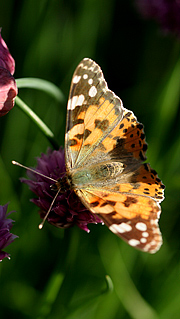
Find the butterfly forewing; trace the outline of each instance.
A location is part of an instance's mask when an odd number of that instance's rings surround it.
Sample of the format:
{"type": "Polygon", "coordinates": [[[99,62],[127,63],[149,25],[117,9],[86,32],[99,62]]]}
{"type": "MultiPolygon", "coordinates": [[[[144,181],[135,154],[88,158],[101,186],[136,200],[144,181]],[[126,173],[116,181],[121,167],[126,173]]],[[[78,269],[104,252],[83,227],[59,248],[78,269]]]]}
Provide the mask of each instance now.
{"type": "Polygon", "coordinates": [[[160,213],[160,205],[154,200],[146,196],[127,193],[123,193],[107,191],[103,189],[94,189],[90,187],[85,190],[81,188],[78,193],[86,207],[99,216],[109,228],[114,233],[120,237],[132,246],[143,251],[147,251],[154,254],[160,247],[162,243],[162,237],[158,225],[158,221],[160,213]]]}
{"type": "Polygon", "coordinates": [[[65,143],[66,145],[66,162],[68,168],[80,167],[83,165],[83,161],[88,158],[90,154],[92,154],[95,148],[100,144],[102,139],[109,134],[114,127],[119,123],[123,115],[122,102],[113,92],[108,89],[107,84],[100,68],[95,62],[89,59],[84,59],[78,66],[75,71],[72,80],[68,104],[67,111],[67,122],[65,143]]]}
{"type": "Polygon", "coordinates": [[[65,142],[67,175],[72,182],[72,187],[83,203],[91,212],[100,216],[110,230],[122,238],[130,245],[143,251],[154,253],[160,248],[162,241],[161,234],[158,225],[161,209],[159,203],[164,199],[164,186],[158,177],[156,172],[151,168],[149,164],[143,163],[146,159],[146,155],[147,145],[145,141],[145,136],[142,124],[138,122],[136,118],[132,112],[124,108],[121,101],[113,92],[109,90],[100,67],[90,59],[84,59],[77,67],[73,76],[71,86],[68,104],[67,117],[67,128],[65,142]]]}

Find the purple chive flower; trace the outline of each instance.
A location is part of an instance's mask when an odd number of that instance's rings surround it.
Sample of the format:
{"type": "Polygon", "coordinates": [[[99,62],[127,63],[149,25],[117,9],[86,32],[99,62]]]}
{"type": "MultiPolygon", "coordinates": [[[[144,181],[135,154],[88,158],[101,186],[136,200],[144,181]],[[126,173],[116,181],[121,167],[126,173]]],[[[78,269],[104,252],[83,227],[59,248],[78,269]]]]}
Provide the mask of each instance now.
{"type": "Polygon", "coordinates": [[[180,36],[180,0],[136,0],[137,7],[144,18],[156,20],[161,26],[165,33],[169,33],[170,32],[176,34],[179,38],[180,36]]]}
{"type": "MultiPolygon", "coordinates": [[[[53,225],[60,228],[67,228],[71,226],[76,225],[80,228],[88,232],[89,232],[87,225],[90,223],[102,223],[102,221],[95,215],[91,213],[87,210],[73,190],[68,190],[68,189],[64,192],[59,194],[47,218],[48,222],[53,225]]],[[[22,178],[21,181],[29,185],[31,191],[32,191],[36,194],[38,198],[30,200],[37,205],[40,209],[40,217],[44,218],[57,192],[51,189],[52,181],[46,178],[32,172],[28,171],[27,173],[31,180],[29,180],[22,178]]],[[[36,171],[39,172],[56,180],[61,177],[65,176],[66,172],[65,164],[64,151],[61,147],[58,151],[54,150],[48,149],[47,154],[41,154],[41,157],[37,159],[38,164],[37,165],[36,171]]]]}
{"type": "Polygon", "coordinates": [[[13,235],[15,234],[10,233],[10,229],[12,228],[12,224],[13,220],[5,218],[10,214],[6,215],[8,204],[7,204],[3,206],[0,205],[0,261],[5,258],[10,256],[9,254],[3,251],[2,250],[11,243],[13,240],[19,236],[13,235]]]}
{"type": "Polygon", "coordinates": [[[15,62],[8,49],[8,48],[1,35],[1,28],[0,31],[0,117],[4,116],[5,115],[13,108],[14,104],[14,100],[18,92],[18,91],[15,80],[13,76],[15,69],[15,62]]]}

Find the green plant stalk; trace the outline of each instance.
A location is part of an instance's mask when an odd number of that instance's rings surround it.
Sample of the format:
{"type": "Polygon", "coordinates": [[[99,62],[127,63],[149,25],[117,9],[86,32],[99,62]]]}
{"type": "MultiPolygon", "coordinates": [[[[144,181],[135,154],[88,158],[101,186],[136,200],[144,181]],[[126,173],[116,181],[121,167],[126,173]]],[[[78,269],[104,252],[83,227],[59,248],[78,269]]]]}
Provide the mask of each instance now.
{"type": "Polygon", "coordinates": [[[53,133],[43,121],[36,115],[32,109],[28,107],[28,105],[17,96],[15,99],[15,102],[18,107],[32,120],[46,137],[50,142],[55,149],[59,149],[59,145],[55,138],[54,134],[53,133]]]}
{"type": "Polygon", "coordinates": [[[28,88],[37,89],[45,92],[57,100],[58,102],[63,103],[65,102],[65,98],[62,92],[57,86],[50,82],[42,79],[36,78],[19,78],[21,79],[16,79],[16,83],[18,88],[28,88]]]}
{"type": "Polygon", "coordinates": [[[54,273],[51,277],[47,286],[42,297],[41,303],[38,316],[37,315],[37,319],[44,319],[48,317],[46,316],[49,316],[52,310],[53,305],[56,299],[60,290],[64,279],[64,275],[61,273],[54,273]]]}

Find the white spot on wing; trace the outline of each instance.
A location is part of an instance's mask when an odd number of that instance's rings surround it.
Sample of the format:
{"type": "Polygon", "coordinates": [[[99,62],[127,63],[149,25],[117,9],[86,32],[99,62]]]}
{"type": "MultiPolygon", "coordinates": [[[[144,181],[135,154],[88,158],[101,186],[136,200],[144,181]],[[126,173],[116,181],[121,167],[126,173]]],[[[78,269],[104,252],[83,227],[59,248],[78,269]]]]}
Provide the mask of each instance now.
{"type": "Polygon", "coordinates": [[[128,232],[132,230],[132,227],[129,225],[125,223],[120,223],[122,224],[112,224],[109,228],[112,232],[117,233],[123,233],[128,232]]]}
{"type": "Polygon", "coordinates": [[[129,224],[123,223],[122,222],[119,226],[119,232],[121,233],[128,232],[132,230],[132,228],[129,224]]]}
{"type": "Polygon", "coordinates": [[[113,233],[117,234],[119,231],[119,225],[115,224],[111,224],[113,225],[109,226],[109,228],[113,233]]]}
{"type": "Polygon", "coordinates": [[[130,239],[128,242],[129,245],[134,246],[138,246],[136,245],[140,244],[140,241],[135,239],[130,239]]]}
{"type": "Polygon", "coordinates": [[[115,224],[114,224],[110,226],[109,227],[109,228],[113,233],[118,234],[119,232],[119,225],[115,224]]]}
{"type": "Polygon", "coordinates": [[[149,233],[147,232],[143,232],[142,235],[144,237],[148,237],[149,235],[149,233]]]}
{"type": "Polygon", "coordinates": [[[146,231],[147,229],[147,225],[146,224],[142,222],[139,222],[135,225],[136,229],[137,229],[141,231],[146,231]]]}
{"type": "Polygon", "coordinates": [[[86,75],[85,73],[83,76],[83,79],[87,79],[88,77],[87,73],[86,75]]]}
{"type": "Polygon", "coordinates": [[[156,245],[156,241],[154,240],[153,239],[150,243],[152,247],[153,246],[156,245]]]}
{"type": "Polygon", "coordinates": [[[145,251],[149,251],[151,247],[151,243],[148,243],[144,248],[145,251]]]}
{"type": "Polygon", "coordinates": [[[93,79],[91,77],[88,81],[89,85],[92,85],[93,81],[93,79]]]}
{"type": "Polygon", "coordinates": [[[81,106],[83,103],[85,99],[84,95],[82,94],[78,96],[74,96],[70,99],[69,100],[67,105],[67,109],[70,110],[76,109],[74,108],[77,106],[81,106]]]}
{"type": "Polygon", "coordinates": [[[158,225],[158,219],[154,220],[153,218],[150,222],[151,222],[151,225],[158,225]]]}
{"type": "Polygon", "coordinates": [[[145,238],[141,238],[140,241],[142,243],[146,243],[147,241],[147,239],[145,238]]]}
{"type": "Polygon", "coordinates": [[[148,245],[146,245],[143,249],[144,252],[147,252],[149,249],[148,245]]]}
{"type": "Polygon", "coordinates": [[[89,91],[89,96],[91,97],[95,97],[97,93],[97,90],[95,86],[92,86],[89,91]]]}
{"type": "Polygon", "coordinates": [[[73,78],[72,82],[75,84],[76,84],[80,81],[81,77],[82,76],[75,75],[73,78]]]}

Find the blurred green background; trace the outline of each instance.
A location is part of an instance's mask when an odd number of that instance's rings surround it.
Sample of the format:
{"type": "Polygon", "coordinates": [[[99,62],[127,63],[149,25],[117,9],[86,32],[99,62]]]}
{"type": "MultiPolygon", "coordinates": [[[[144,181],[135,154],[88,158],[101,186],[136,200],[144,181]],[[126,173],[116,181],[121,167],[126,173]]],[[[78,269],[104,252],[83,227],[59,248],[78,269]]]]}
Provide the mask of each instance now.
{"type": "Polygon", "coordinates": [[[125,319],[130,318],[141,319],[168,318],[179,319],[180,315],[180,131],[180,110],[179,106],[180,82],[180,41],[170,34],[165,36],[156,22],[143,20],[136,10],[135,1],[101,0],[51,0],[17,0],[1,0],[0,5],[0,24],[2,28],[2,34],[16,62],[15,78],[36,77],[51,81],[61,89],[65,98],[64,102],[58,103],[46,93],[30,89],[19,89],[19,96],[40,116],[56,135],[60,145],[64,145],[64,136],[66,112],[66,104],[72,75],[75,68],[82,58],[89,57],[93,59],[101,66],[110,89],[122,98],[125,108],[132,110],[145,127],[146,138],[149,145],[147,154],[148,160],[166,186],[165,194],[166,198],[162,204],[162,212],[160,223],[164,244],[158,253],[151,255],[137,251],[112,234],[107,228],[100,225],[90,225],[90,235],[76,227],[63,231],[46,223],[42,231],[38,229],[39,220],[38,208],[28,200],[33,196],[26,185],[20,183],[19,178],[26,175],[26,171],[11,164],[13,159],[29,166],[36,166],[36,157],[47,150],[49,143],[38,129],[17,106],[7,115],[0,120],[0,205],[9,202],[9,211],[16,210],[11,216],[16,222],[11,232],[20,236],[6,249],[11,255],[11,260],[4,259],[0,265],[0,318],[36,318],[40,319],[47,318],[125,319]]]}

